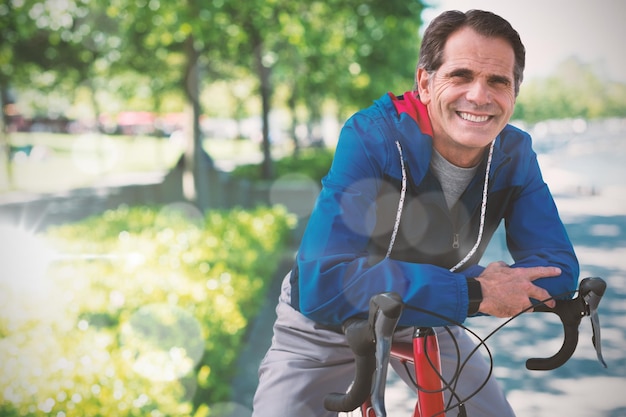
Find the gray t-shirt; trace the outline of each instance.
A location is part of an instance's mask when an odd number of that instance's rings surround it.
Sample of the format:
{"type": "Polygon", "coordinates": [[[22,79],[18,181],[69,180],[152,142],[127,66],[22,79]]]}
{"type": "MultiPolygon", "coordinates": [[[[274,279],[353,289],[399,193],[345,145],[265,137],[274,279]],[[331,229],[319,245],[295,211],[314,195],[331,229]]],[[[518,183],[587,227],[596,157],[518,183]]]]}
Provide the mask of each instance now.
{"type": "Polygon", "coordinates": [[[439,181],[442,187],[448,208],[453,207],[460,197],[477,171],[478,165],[468,168],[459,167],[449,162],[438,152],[433,147],[433,153],[430,164],[434,175],[439,181]]]}

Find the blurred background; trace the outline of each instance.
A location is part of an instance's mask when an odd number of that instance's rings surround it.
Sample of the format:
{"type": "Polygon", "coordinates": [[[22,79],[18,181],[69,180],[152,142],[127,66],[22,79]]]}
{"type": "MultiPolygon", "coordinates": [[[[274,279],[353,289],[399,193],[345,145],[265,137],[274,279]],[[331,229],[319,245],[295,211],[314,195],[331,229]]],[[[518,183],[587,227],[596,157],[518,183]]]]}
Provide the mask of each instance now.
{"type": "MultiPolygon", "coordinates": [[[[623,318],[626,311],[626,195],[623,182],[626,172],[626,54],[624,50],[626,6],[619,0],[540,2],[373,0],[311,1],[275,0],[172,2],[153,0],[4,0],[0,5],[0,416],[249,416],[258,363],[270,341],[277,280],[287,272],[323,177],[330,165],[339,130],[346,118],[389,91],[400,94],[412,88],[421,35],[428,21],[445,9],[485,8],[504,16],[518,30],[527,49],[527,68],[512,123],[530,131],[544,172],[579,255],[584,276],[600,275],[610,284],[601,311],[606,371],[596,363],[587,327],[578,352],[564,368],[549,373],[525,372],[523,360],[560,343],[558,324],[537,317],[522,317],[492,339],[496,371],[519,415],[626,416],[626,331],[623,318]]],[[[389,407],[402,413],[410,394],[392,378],[389,407]]],[[[507,258],[500,230],[483,261],[507,258]]],[[[498,324],[487,319],[472,324],[487,332],[498,324]]]]}

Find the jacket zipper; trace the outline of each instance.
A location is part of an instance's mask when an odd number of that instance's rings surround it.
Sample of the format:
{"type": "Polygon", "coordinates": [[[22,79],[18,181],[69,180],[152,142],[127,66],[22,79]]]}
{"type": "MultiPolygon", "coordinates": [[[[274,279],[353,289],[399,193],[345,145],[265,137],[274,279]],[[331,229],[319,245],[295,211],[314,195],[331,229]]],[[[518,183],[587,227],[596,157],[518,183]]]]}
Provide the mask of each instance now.
{"type": "MultiPolygon", "coordinates": [[[[452,248],[455,249],[459,249],[460,247],[460,237],[459,233],[453,233],[453,237],[452,248]]],[[[498,172],[503,166],[509,162],[511,158],[510,157],[506,159],[496,167],[495,168],[492,177],[495,178],[498,172]]],[[[456,230],[456,223],[454,226],[456,230]]]]}

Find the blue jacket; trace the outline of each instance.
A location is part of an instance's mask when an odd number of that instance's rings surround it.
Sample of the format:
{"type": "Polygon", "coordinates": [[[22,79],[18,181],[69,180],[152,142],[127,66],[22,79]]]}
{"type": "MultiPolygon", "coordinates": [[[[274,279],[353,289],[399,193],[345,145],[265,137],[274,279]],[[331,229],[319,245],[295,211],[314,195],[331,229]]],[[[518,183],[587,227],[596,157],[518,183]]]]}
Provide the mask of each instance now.
{"type": "MultiPolygon", "coordinates": [[[[485,268],[478,263],[501,220],[505,221],[507,246],[517,267],[556,266],[562,269],[561,277],[535,280],[552,295],[561,295],[576,288],[579,270],[578,262],[550,192],[542,177],[529,135],[508,124],[496,139],[489,177],[488,201],[482,241],[476,253],[460,271],[450,272],[450,268],[466,255],[475,244],[479,225],[486,161],[481,166],[456,205],[448,209],[439,183],[429,170],[432,147],[429,125],[420,127],[410,114],[397,112],[390,94],[386,94],[372,106],[355,114],[346,123],[341,132],[330,171],[322,181],[323,186],[306,228],[291,276],[292,305],[306,316],[322,325],[337,326],[352,316],[365,315],[371,295],[392,290],[400,294],[405,303],[435,312],[457,322],[463,322],[467,317],[468,301],[466,277],[477,277],[485,268]],[[406,194],[399,228],[392,252],[386,257],[398,208],[402,178],[400,154],[396,140],[400,145],[406,171],[406,194]]],[[[450,323],[426,313],[405,309],[399,324],[407,326],[439,326],[450,323]]]]}

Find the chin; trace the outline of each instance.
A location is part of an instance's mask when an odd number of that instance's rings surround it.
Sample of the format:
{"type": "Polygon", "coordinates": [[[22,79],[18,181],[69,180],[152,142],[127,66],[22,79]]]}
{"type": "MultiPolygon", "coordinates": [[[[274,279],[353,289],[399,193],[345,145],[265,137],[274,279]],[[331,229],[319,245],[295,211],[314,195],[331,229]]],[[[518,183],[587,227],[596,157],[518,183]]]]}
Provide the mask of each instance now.
{"type": "Polygon", "coordinates": [[[477,137],[473,135],[469,136],[462,135],[455,141],[460,145],[464,147],[474,149],[479,148],[483,148],[487,146],[496,138],[497,134],[490,135],[484,134],[477,137]]]}

